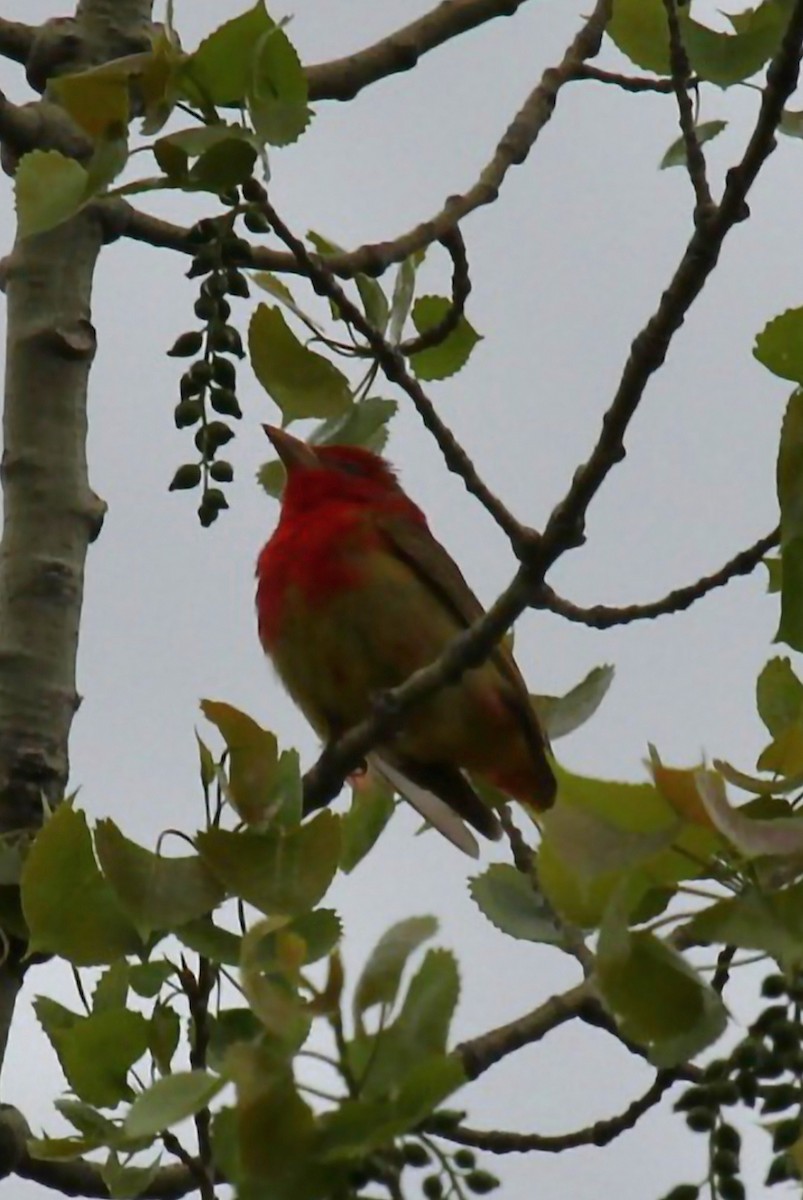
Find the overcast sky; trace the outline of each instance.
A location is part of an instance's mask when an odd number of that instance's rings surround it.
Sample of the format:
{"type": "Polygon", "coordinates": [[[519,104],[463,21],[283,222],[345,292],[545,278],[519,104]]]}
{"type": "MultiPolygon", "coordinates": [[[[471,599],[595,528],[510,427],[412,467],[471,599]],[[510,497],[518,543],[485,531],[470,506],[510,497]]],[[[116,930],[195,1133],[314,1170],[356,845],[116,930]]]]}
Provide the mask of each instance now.
{"type": "MultiPolygon", "coordinates": [[[[262,661],[253,619],[253,563],[278,511],[254,483],[254,470],[268,455],[259,426],[278,412],[245,367],[240,374],[245,416],[230,455],[238,473],[229,511],[207,532],[197,525],[192,497],[165,490],[175,468],[195,451],[171,421],[181,364],[163,352],[191,324],[196,285],[184,279],[185,258],[123,241],[105,250],[97,277],[94,318],[100,345],[90,384],[91,483],[110,505],[103,535],[90,552],[78,678],[84,702],[73,728],[72,780],[90,817],[108,816],[149,846],[166,825],[192,831],[201,821],[194,734],[203,695],[239,705],[313,761],[317,745],[262,661]]],[[[511,171],[497,203],[464,222],[473,289],[467,314],[485,338],[462,374],[430,390],[440,411],[517,517],[539,527],[592,445],[633,337],[655,307],[691,231],[691,187],[683,171],[656,169],[678,128],[674,100],[586,84],[569,85],[527,164],[511,171]]],[[[628,458],[612,475],[590,512],[587,546],[562,561],[550,582],[569,597],[584,603],[646,601],[710,571],[775,525],[774,458],[787,387],[751,359],[752,338],[770,316],[801,301],[799,217],[800,143],[783,139],[750,198],[753,217],[730,235],[719,266],[650,388],[628,438],[628,458]]],[[[560,57],[588,0],[542,0],[428,55],[415,71],[370,87],[354,103],[319,105],[315,121],[298,145],[271,155],[274,203],[296,231],[315,228],[345,246],[392,237],[439,209],[446,195],[467,189],[542,70],[560,57]]],[[[598,634],[541,614],[527,614],[517,626],[517,658],[533,691],[563,693],[598,662],[615,663],[617,679],[597,718],[556,749],[569,768],[597,775],[640,780],[648,741],[672,764],[690,765],[707,752],[751,769],[763,738],[752,700],[755,677],[769,654],[778,612],[761,572],[658,624],[598,634]]],[[[454,1036],[471,1036],[520,1015],[577,977],[559,953],[508,940],[489,926],[467,898],[466,879],[480,869],[434,835],[415,839],[416,818],[404,812],[358,872],[336,885],[331,898],[346,921],[346,966],[354,972],[386,925],[407,914],[435,912],[441,920],[440,942],[458,952],[464,985],[454,1036]]],[[[617,1112],[646,1087],[651,1074],[607,1037],[570,1026],[497,1067],[466,1093],[473,1126],[562,1132],[617,1112]]],[[[648,1200],[702,1170],[703,1143],[686,1135],[679,1119],[653,1113],[610,1148],[498,1162],[509,1197],[648,1200]]],[[[404,397],[387,454],[482,598],[490,601],[510,579],[515,564],[501,534],[444,465],[404,397]]],[[[318,62],[362,47],[432,6],[424,0],[283,0],[269,9],[274,17],[294,14],[289,32],[305,62],[318,62]]],[[[3,1097],[41,1123],[60,1079],[29,1011],[30,995],[53,987],[68,1004],[75,998],[48,967],[34,973],[20,1005],[4,1077],[3,1097]]],[[[744,141],[758,103],[755,91],[706,89],[702,116],[733,121],[708,152],[716,192],[744,141]]],[[[234,0],[176,0],[176,22],[186,49],[240,7],[234,0]]],[[[49,0],[4,0],[3,15],[32,22],[64,12],[49,0]]],[[[148,201],[154,210],[187,223],[199,209],[181,196],[148,201]]],[[[424,270],[424,290],[449,291],[444,257],[433,251],[424,270]]],[[[0,85],[16,100],[30,97],[18,67],[3,65],[0,85]]],[[[14,231],[9,185],[0,194],[7,245],[14,231]]],[[[483,864],[505,858],[502,846],[483,847],[483,864]]],[[[622,65],[609,45],[601,62],[622,65]]],[[[235,310],[246,325],[249,303],[235,310]]]]}

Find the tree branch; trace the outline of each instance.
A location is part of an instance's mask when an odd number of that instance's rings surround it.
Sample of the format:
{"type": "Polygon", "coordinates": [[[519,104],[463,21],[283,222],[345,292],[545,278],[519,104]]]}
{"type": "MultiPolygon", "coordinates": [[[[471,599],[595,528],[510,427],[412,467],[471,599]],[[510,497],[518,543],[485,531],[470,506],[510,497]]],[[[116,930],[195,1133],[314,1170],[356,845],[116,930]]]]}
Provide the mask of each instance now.
{"type": "Polygon", "coordinates": [[[696,130],[694,112],[688,89],[688,83],[691,73],[688,57],[681,36],[676,0],[663,0],[668,25],[670,52],[671,78],[677,102],[680,128],[685,148],[687,171],[696,196],[695,219],[698,223],[707,219],[713,209],[713,201],[708,183],[705,159],[696,130]]]}
{"type": "MultiPolygon", "coordinates": [[[[67,1161],[37,1160],[26,1152],[15,1170],[16,1175],[57,1191],[66,1196],[109,1199],[109,1190],[97,1165],[81,1159],[67,1161]]],[[[161,1168],[146,1190],[139,1193],[141,1200],[177,1200],[197,1190],[197,1180],[186,1167],[179,1165],[161,1168]]]]}
{"type": "Polygon", "coordinates": [[[755,179],[774,146],[776,130],[785,104],[797,85],[803,30],[803,0],[797,0],[781,45],[770,64],[757,122],[740,163],[729,171],[722,199],[705,223],[698,225],[654,315],[634,340],[616,394],[603,418],[601,433],[587,461],[579,467],[566,494],[550,515],[540,546],[533,544],[530,562],[541,578],[550,565],[568,549],[583,544],[586,510],[612,468],[625,457],[624,436],[653,373],[662,365],[671,341],[716,264],[727,232],[738,222],[750,215],[745,200],[755,179]]]}
{"type": "Polygon", "coordinates": [[[717,588],[722,587],[736,577],[750,574],[762,560],[768,551],[778,544],[780,531],[776,529],[733,557],[714,573],[702,577],[693,583],[673,590],[661,599],[650,603],[619,606],[596,605],[591,607],[578,606],[558,595],[546,585],[539,590],[535,606],[560,615],[570,621],[599,629],[605,629],[642,620],[650,620],[661,616],[686,610],[698,600],[717,588]]]}
{"type": "Polygon", "coordinates": [[[305,68],[311,100],[351,100],[364,88],[380,80],[415,67],[423,55],[451,40],[498,17],[513,15],[525,0],[444,0],[435,9],[369,47],[352,55],[305,68]]]}
{"type": "Polygon", "coordinates": [[[494,1130],[482,1131],[459,1126],[447,1133],[438,1132],[436,1136],[449,1141],[498,1154],[540,1152],[557,1153],[584,1146],[605,1147],[627,1130],[633,1129],[641,1117],[658,1104],[666,1092],[679,1078],[673,1070],[662,1070],[657,1073],[653,1082],[645,1092],[615,1117],[598,1120],[590,1126],[569,1133],[557,1135],[527,1134],[494,1130]]]}
{"type": "MultiPolygon", "coordinates": [[[[543,128],[551,117],[560,89],[573,78],[579,64],[598,53],[604,29],[610,14],[612,0],[597,0],[592,14],[584,23],[558,65],[547,69],[519,112],[508,127],[476,183],[464,193],[450,197],[438,214],[389,242],[364,245],[347,254],[326,256],[326,269],[334,275],[347,278],[359,273],[377,276],[415,252],[448,235],[462,219],[477,208],[495,201],[509,169],[524,162],[543,128]]],[[[116,199],[110,222],[114,233],[187,253],[195,251],[187,240],[187,230],[143,214],[116,199]]],[[[292,256],[276,256],[261,248],[254,249],[253,265],[261,269],[303,273],[292,256]]]]}
{"type": "MultiPolygon", "coordinates": [[[[581,81],[588,80],[616,86],[625,91],[633,93],[653,92],[661,94],[671,94],[674,90],[674,81],[670,78],[665,78],[645,76],[628,76],[602,69],[584,62],[576,66],[571,77],[571,81],[581,81]]],[[[694,79],[689,79],[687,86],[692,87],[698,82],[694,79]]]]}
{"type": "Polygon", "coordinates": [[[0,18],[0,55],[24,66],[27,62],[35,39],[36,28],[24,23],[0,18]]]}

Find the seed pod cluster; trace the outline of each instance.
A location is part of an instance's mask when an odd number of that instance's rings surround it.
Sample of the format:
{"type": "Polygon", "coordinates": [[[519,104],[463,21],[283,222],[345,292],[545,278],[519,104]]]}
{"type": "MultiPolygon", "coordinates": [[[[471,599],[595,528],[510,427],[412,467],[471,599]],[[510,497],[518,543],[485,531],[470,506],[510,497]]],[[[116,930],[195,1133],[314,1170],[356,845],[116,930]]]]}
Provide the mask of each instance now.
{"type": "MultiPolygon", "coordinates": [[[[233,480],[233,466],[217,454],[235,436],[230,420],[238,420],[242,415],[237,395],[236,360],[245,357],[240,333],[229,321],[231,310],[228,296],[247,298],[251,292],[241,268],[250,262],[250,246],[234,232],[234,213],[218,218],[203,218],[190,231],[189,237],[194,250],[193,261],[187,277],[201,279],[200,290],[193,311],[204,327],[181,333],[167,353],[173,357],[193,359],[180,379],[180,399],[173,412],[177,429],[193,429],[198,460],[181,465],[174,474],[169,490],[202,489],[197,516],[204,527],[211,525],[228,503],[220,485],[233,480]]],[[[239,194],[234,190],[224,201],[236,206],[239,202],[239,194]]]]}
{"type": "MultiPolygon", "coordinates": [[[[765,1181],[768,1186],[801,1178],[792,1151],[803,1135],[803,1025],[800,1018],[803,1001],[803,971],[790,977],[777,973],[767,976],[761,987],[762,997],[773,1002],[763,1009],[728,1057],[707,1065],[699,1082],[686,1090],[675,1105],[692,1131],[706,1134],[709,1139],[710,1179],[712,1194],[724,1200],[744,1200],[745,1188],[740,1176],[741,1138],[735,1126],[724,1118],[723,1109],[740,1105],[759,1110],[772,1133],[773,1158],[765,1181]]],[[[694,1200],[700,1189],[694,1184],[680,1184],[664,1200],[694,1200]]]]}

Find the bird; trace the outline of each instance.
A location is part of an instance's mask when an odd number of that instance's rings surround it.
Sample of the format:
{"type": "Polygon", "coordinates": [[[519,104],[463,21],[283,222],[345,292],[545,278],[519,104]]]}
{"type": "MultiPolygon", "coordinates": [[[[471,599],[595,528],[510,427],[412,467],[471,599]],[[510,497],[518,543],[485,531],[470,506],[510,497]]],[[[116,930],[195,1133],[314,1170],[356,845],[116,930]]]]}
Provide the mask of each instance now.
{"type": "MultiPolygon", "coordinates": [[[[286,470],[278,524],[258,556],[256,605],[259,640],[287,691],[321,739],[328,744],[368,715],[380,696],[435,660],[452,640],[480,617],[484,610],[450,555],[431,533],[425,514],[403,490],[393,467],[381,456],[357,445],[310,445],[276,426],[262,426],[286,470]]],[[[367,756],[367,762],[433,826],[465,853],[477,857],[479,845],[467,826],[489,839],[499,839],[502,829],[494,809],[481,798],[471,778],[491,785],[535,813],[551,807],[557,790],[546,741],[521,674],[507,645],[499,644],[483,663],[410,710],[396,733],[367,756]]]]}

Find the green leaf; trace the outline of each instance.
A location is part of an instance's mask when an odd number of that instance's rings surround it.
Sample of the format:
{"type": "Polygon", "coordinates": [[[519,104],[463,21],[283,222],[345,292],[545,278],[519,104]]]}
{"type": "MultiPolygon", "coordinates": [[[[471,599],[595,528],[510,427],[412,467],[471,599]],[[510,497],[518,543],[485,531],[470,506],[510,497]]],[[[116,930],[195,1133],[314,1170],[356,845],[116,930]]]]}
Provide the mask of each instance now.
{"type": "Polygon", "coordinates": [[[392,791],[382,779],[372,775],[370,779],[365,775],[352,789],[351,806],[342,823],[342,844],[340,869],[349,874],[371,849],[386,826],[395,809],[392,791]]]}
{"type": "Polygon", "coordinates": [[[219,701],[201,700],[201,708],[206,718],[217,727],[226,744],[229,753],[227,797],[239,816],[248,823],[259,824],[272,816],[272,800],[278,765],[278,748],[275,736],[261,727],[256,721],[233,706],[219,701]]]}
{"type": "Polygon", "coordinates": [[[803,384],[803,307],[788,310],[770,320],[757,336],[753,350],[754,357],[771,372],[782,378],[803,384]]]}
{"type": "Polygon", "coordinates": [[[62,1138],[30,1138],[27,1143],[28,1151],[34,1159],[57,1162],[74,1160],[97,1148],[99,1144],[95,1138],[88,1138],[61,1137],[62,1138]]]}
{"type": "Polygon", "coordinates": [[[413,300],[417,270],[424,257],[424,252],[418,252],[403,260],[397,270],[391,304],[387,338],[395,346],[400,342],[413,300]]]}
{"type": "Polygon", "coordinates": [[[662,0],[614,0],[612,16],[606,27],[606,34],[626,57],[637,66],[660,75],[668,75],[670,71],[668,32],[666,13],[662,0]]]}
{"type": "Polygon", "coordinates": [[[92,1004],[93,1011],[126,1007],[129,985],[129,963],[124,959],[120,959],[109,967],[101,976],[93,993],[92,1004]]]}
{"type": "Polygon", "coordinates": [[[62,223],[78,212],[90,197],[88,172],[82,165],[54,150],[44,151],[34,150],[21,158],[15,177],[15,200],[20,236],[25,237],[44,232],[62,223]]]}
{"type": "Polygon", "coordinates": [[[414,1067],[396,1095],[379,1101],[345,1100],[335,1112],[323,1114],[320,1121],[322,1131],[320,1153],[330,1160],[364,1156],[414,1128],[434,1112],[439,1105],[465,1082],[465,1074],[459,1060],[452,1056],[440,1055],[428,1059],[414,1067]]]}
{"type": "MultiPolygon", "coordinates": [[[[439,344],[409,356],[411,365],[417,377],[425,381],[444,379],[460,371],[466,363],[474,347],[481,337],[462,314],[455,327],[439,344]]],[[[412,319],[418,333],[422,334],[438,325],[451,309],[451,301],[444,297],[430,295],[420,297],[413,306],[412,319]]]]}
{"type": "Polygon", "coordinates": [[[375,1005],[391,1005],[396,998],[404,968],[409,958],[422,943],[434,935],[438,927],[436,919],[430,916],[408,918],[390,927],[382,936],[372,952],[356,986],[353,1003],[355,1018],[358,1022],[362,1014],[375,1005]]]}
{"type": "Polygon", "coordinates": [[[510,864],[493,864],[487,871],[471,880],[469,887],[472,898],[489,921],[501,931],[515,938],[557,945],[564,944],[563,934],[549,906],[530,880],[510,864]]]}
{"type": "Polygon", "coordinates": [[[181,1027],[180,1017],[169,1005],[159,1003],[155,1006],[149,1022],[148,1039],[148,1048],[159,1070],[165,1075],[169,1072],[171,1063],[179,1042],[181,1027]]]}
{"type": "Polygon", "coordinates": [[[293,830],[271,830],[267,833],[239,832],[211,829],[197,835],[196,841],[202,858],[231,895],[237,896],[268,915],[277,914],[294,915],[309,911],[325,894],[337,870],[340,846],[339,819],[327,810],[293,830]]]}
{"type": "Polygon", "coordinates": [[[278,460],[274,460],[262,465],[257,472],[257,481],[269,496],[278,499],[283,491],[286,478],[286,471],[284,465],[278,460]]]}
{"type": "Polygon", "coordinates": [[[202,1070],[195,1070],[174,1074],[158,1080],[148,1089],[137,1096],[125,1120],[124,1131],[129,1138],[151,1137],[206,1108],[226,1084],[226,1080],[202,1070]]]}
{"type": "Polygon", "coordinates": [[[283,30],[275,27],[262,35],[253,52],[251,82],[247,98],[249,113],[257,134],[264,141],[277,147],[295,143],[310,122],[311,112],[308,106],[308,90],[306,76],[296,51],[283,30]]]}
{"type": "Polygon", "coordinates": [[[158,1156],[145,1166],[122,1165],[116,1152],[111,1150],[105,1163],[99,1169],[112,1200],[132,1200],[146,1192],[158,1173],[162,1157],[158,1156]]]}
{"type": "Polygon", "coordinates": [[[254,312],[249,327],[249,350],[253,369],[259,381],[281,410],[284,423],[309,417],[326,418],[343,413],[352,405],[351,391],[348,380],[330,361],[303,345],[288,326],[280,309],[260,304],[254,312]]]}
{"type": "Polygon", "coordinates": [[[225,191],[242,183],[252,175],[257,153],[254,147],[240,138],[229,138],[215,143],[200,156],[189,172],[187,181],[190,186],[215,193],[225,191]]]}
{"type": "Polygon", "coordinates": [[[108,64],[85,71],[61,75],[51,81],[51,91],[79,127],[93,139],[104,137],[110,132],[124,130],[129,121],[130,70],[108,64]]]}
{"type": "Polygon", "coordinates": [[[720,996],[702,980],[684,958],[651,933],[640,931],[632,933],[617,931],[613,947],[604,925],[600,937],[597,964],[597,977],[603,1001],[617,1021],[621,1033],[646,1048],[651,1063],[660,1067],[671,1067],[688,1060],[714,1042],[727,1027],[727,1013],[720,996]]]}
{"type": "Polygon", "coordinates": [[[715,31],[693,20],[687,11],[679,11],[681,35],[688,54],[692,71],[700,78],[725,88],[749,78],[756,74],[776,51],[788,21],[788,12],[785,0],[765,0],[754,9],[727,16],[735,32],[731,34],[715,31]]]}
{"type": "Polygon", "coordinates": [[[803,711],[803,686],[792,669],[789,658],[776,657],[766,664],[757,680],[757,706],[759,715],[772,736],[776,737],[788,727],[797,721],[803,711]]]}
{"type": "Polygon", "coordinates": [[[317,1129],[312,1111],[299,1094],[288,1065],[277,1062],[265,1046],[240,1044],[231,1048],[227,1060],[228,1071],[237,1086],[236,1128],[237,1144],[235,1153],[229,1146],[228,1163],[240,1173],[235,1176],[238,1194],[260,1200],[322,1200],[324,1196],[346,1193],[345,1177],[331,1167],[320,1162],[315,1143],[317,1129]]]}
{"type": "Polygon", "coordinates": [[[781,616],[776,640],[784,642],[797,650],[803,649],[803,390],[796,390],[790,398],[783,421],[777,467],[777,488],[781,515],[780,519],[782,571],[781,616]]]}
{"type": "Polygon", "coordinates": [[[54,1106],[61,1114],[68,1121],[85,1137],[94,1139],[99,1144],[108,1144],[114,1141],[118,1131],[116,1125],[93,1107],[81,1101],[67,1097],[59,1097],[54,1102],[54,1106]]]}
{"type": "Polygon", "coordinates": [[[101,1010],[83,1018],[64,1010],[59,1014],[44,997],[38,997],[34,1003],[36,1014],[57,1054],[68,1083],[77,1096],[88,1104],[103,1107],[113,1107],[133,1094],[127,1080],[128,1071],[148,1050],[148,1021],[140,1014],[122,1008],[101,1010]]]}
{"type": "Polygon", "coordinates": [[[57,954],[80,966],[110,963],[142,948],[140,938],[96,864],[85,816],[63,803],[45,823],[31,847],[22,875],[22,906],[31,937],[29,950],[57,954]]]}
{"type": "Polygon", "coordinates": [[[769,955],[781,963],[798,964],[803,950],[803,882],[779,890],[763,891],[752,885],[740,895],[714,903],[691,919],[682,929],[695,944],[731,944],[743,949],[759,951],[769,955]]]}
{"type": "Polygon", "coordinates": [[[359,1063],[357,1072],[361,1080],[361,1095],[368,1100],[396,1093],[413,1070],[427,1058],[445,1053],[450,1025],[459,996],[459,974],[454,956],[446,949],[431,949],[427,953],[421,966],[412,979],[396,1019],[368,1040],[366,1061],[359,1063]]]}
{"type": "MultiPolygon", "coordinates": [[[[685,139],[681,136],[671,143],[660,162],[660,169],[666,169],[671,167],[687,165],[687,157],[685,139]]],[[[698,144],[702,145],[716,137],[726,128],[728,122],[718,119],[702,122],[694,127],[698,144]]]]}
{"type": "Polygon", "coordinates": [[[781,120],[778,126],[778,131],[790,137],[803,138],[803,111],[785,109],[782,115],[781,120]]]}
{"type": "Polygon", "coordinates": [[[166,980],[172,976],[176,970],[173,964],[165,960],[155,960],[147,962],[129,965],[128,977],[131,988],[136,994],[144,998],[152,998],[158,994],[166,980]]]}
{"type": "Polygon", "coordinates": [[[381,453],[387,441],[387,424],[398,408],[396,401],[373,397],[369,397],[356,402],[343,414],[329,419],[319,426],[308,439],[312,445],[344,444],[362,446],[376,453],[381,453]]]}
{"type": "Polygon", "coordinates": [[[142,938],[146,939],[152,932],[170,930],[208,913],[218,905],[224,896],[223,890],[199,857],[167,858],[149,851],[126,838],[111,820],[99,821],[95,834],[95,846],[104,875],[142,938]]]}
{"type": "Polygon", "coordinates": [[[254,51],[264,35],[275,29],[275,24],[267,14],[262,0],[258,0],[254,7],[224,23],[202,41],[195,52],[185,62],[179,78],[191,102],[217,106],[241,106],[245,101],[251,85],[254,51]]]}
{"type": "Polygon", "coordinates": [[[613,680],[615,668],[610,665],[602,665],[591,670],[585,678],[562,697],[542,696],[532,697],[547,736],[551,742],[571,733],[584,724],[593,716],[607,692],[613,680]]]}
{"type": "Polygon", "coordinates": [[[204,918],[190,922],[174,930],[175,936],[187,947],[217,963],[228,966],[237,966],[240,960],[242,940],[239,936],[214,924],[210,918],[204,918]]]}
{"type": "Polygon", "coordinates": [[[670,889],[680,880],[704,874],[704,863],[722,844],[711,829],[683,820],[654,785],[636,784],[586,778],[569,772],[555,764],[559,787],[559,803],[542,818],[543,838],[538,857],[538,880],[549,902],[562,917],[583,929],[599,925],[609,900],[623,878],[635,870],[646,873],[657,891],[645,897],[643,919],[664,907],[668,897],[666,889],[670,889]]]}

